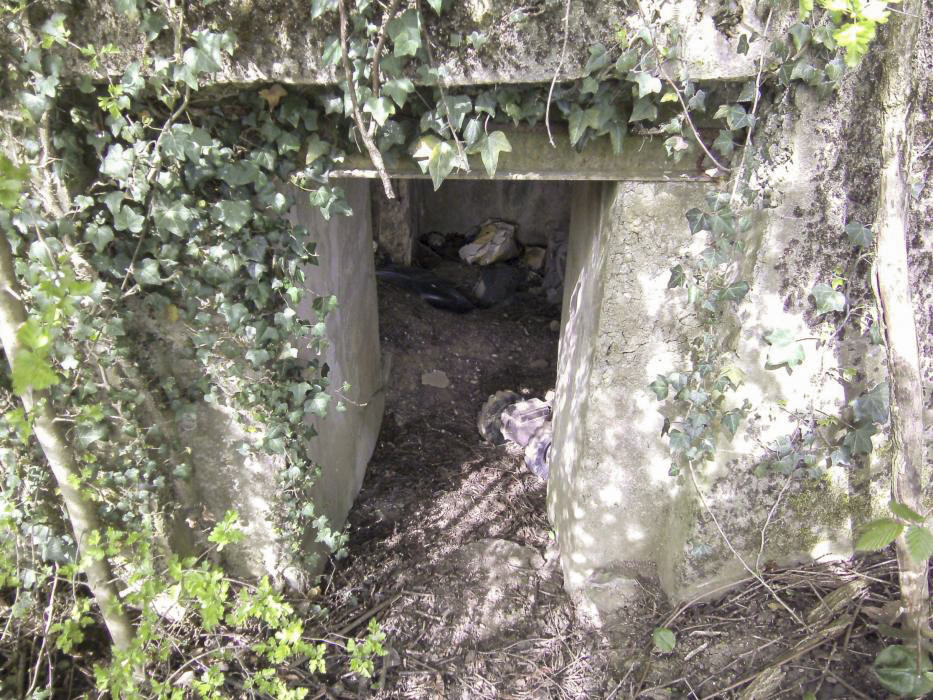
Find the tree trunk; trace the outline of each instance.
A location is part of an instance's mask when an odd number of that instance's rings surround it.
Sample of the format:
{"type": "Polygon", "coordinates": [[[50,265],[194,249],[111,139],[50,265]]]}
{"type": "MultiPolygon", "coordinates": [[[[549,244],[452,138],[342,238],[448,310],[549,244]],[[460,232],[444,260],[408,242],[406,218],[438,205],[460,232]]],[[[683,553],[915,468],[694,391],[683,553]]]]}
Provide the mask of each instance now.
{"type": "MultiPolygon", "coordinates": [[[[889,20],[886,53],[883,57],[881,88],[881,121],[882,157],[876,225],[877,245],[876,273],[885,334],[891,392],[892,494],[894,499],[919,512],[923,512],[923,488],[921,477],[924,460],[922,387],[914,310],[910,294],[908,270],[908,212],[909,190],[907,177],[910,143],[908,131],[910,122],[912,86],[912,62],[923,6],[916,0],[908,0],[889,20]]],[[[927,561],[916,561],[909,554],[903,534],[897,542],[904,627],[914,634],[926,629],[929,609],[929,593],[927,581],[927,561]]]]}
{"type": "MultiPolygon", "coordinates": [[[[79,472],[72,449],[60,424],[55,422],[48,392],[29,391],[21,398],[24,408],[34,421],[34,432],[50,466],[62,496],[78,548],[79,555],[84,558],[86,538],[94,530],[102,531],[95,508],[73,485],[78,480],[79,472]]],[[[107,559],[89,559],[85,572],[89,585],[110,633],[114,646],[120,650],[127,650],[132,643],[134,631],[121,606],[113,572],[107,559]]],[[[5,233],[0,230],[0,339],[11,369],[21,345],[16,336],[18,329],[26,320],[26,313],[15,276],[10,245],[5,233]]]]}

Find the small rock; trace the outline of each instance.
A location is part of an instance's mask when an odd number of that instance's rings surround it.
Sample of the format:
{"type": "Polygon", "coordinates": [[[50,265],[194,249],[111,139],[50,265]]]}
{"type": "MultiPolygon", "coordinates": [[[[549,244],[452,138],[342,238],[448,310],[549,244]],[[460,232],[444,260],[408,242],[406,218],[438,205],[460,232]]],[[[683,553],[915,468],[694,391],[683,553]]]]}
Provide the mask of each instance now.
{"type": "Polygon", "coordinates": [[[444,245],[445,239],[443,235],[437,232],[433,232],[428,235],[426,241],[428,245],[432,248],[436,250],[442,248],[444,245]]]}
{"type": "Polygon", "coordinates": [[[422,384],[438,388],[446,388],[450,386],[450,380],[444,372],[437,370],[431,370],[433,371],[423,373],[421,379],[422,384]]]}
{"type": "Polygon", "coordinates": [[[523,265],[534,271],[539,272],[543,269],[547,252],[544,247],[533,246],[527,247],[521,261],[523,265]]]}
{"type": "Polygon", "coordinates": [[[515,239],[515,226],[503,221],[490,219],[483,224],[477,237],[470,243],[460,248],[459,257],[469,264],[487,265],[516,257],[519,253],[519,247],[515,239]]]}
{"type": "Polygon", "coordinates": [[[548,361],[544,359],[537,359],[529,362],[529,367],[533,369],[545,369],[548,365],[548,361]]]}
{"type": "Polygon", "coordinates": [[[551,331],[555,332],[559,332],[560,328],[560,322],[556,320],[554,320],[550,322],[549,327],[551,331]]]}

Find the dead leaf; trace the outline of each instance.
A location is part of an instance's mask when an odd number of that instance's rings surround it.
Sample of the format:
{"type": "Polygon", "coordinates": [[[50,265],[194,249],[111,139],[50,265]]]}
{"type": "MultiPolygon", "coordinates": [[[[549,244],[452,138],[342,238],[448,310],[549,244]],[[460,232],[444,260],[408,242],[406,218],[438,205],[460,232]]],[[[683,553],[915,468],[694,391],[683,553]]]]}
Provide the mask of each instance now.
{"type": "Polygon", "coordinates": [[[270,111],[275,108],[283,97],[287,95],[287,91],[279,84],[275,84],[267,88],[259,91],[260,97],[267,101],[270,111]]]}

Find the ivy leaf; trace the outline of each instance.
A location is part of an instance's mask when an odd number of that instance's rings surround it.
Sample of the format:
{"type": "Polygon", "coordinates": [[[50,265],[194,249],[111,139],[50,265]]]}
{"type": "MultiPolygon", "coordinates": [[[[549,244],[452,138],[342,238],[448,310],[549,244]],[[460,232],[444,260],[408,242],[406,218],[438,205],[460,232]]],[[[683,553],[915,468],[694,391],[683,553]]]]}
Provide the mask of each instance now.
{"type": "Polygon", "coordinates": [[[142,231],[143,225],[145,220],[142,214],[139,214],[133,207],[127,206],[120,206],[113,219],[114,227],[117,231],[129,231],[133,233],[138,233],[142,231]]]}
{"type": "Polygon", "coordinates": [[[734,143],[731,130],[720,130],[719,134],[713,143],[713,147],[723,155],[728,156],[732,154],[734,150],[734,143]]]}
{"type": "Polygon", "coordinates": [[[800,22],[798,22],[788,30],[793,40],[795,49],[795,53],[799,53],[809,42],[811,37],[811,31],[809,26],[800,22]]]}
{"type": "Polygon", "coordinates": [[[22,396],[30,390],[41,391],[59,383],[60,379],[58,375],[46,360],[46,353],[21,349],[16,353],[12,373],[12,384],[13,392],[18,396],[22,396]]]}
{"type": "Polygon", "coordinates": [[[590,75],[606,67],[609,63],[610,59],[605,46],[600,42],[589,48],[590,55],[584,68],[584,74],[590,75]]]}
{"type": "Polygon", "coordinates": [[[722,290],[721,296],[722,300],[738,302],[742,300],[749,290],[749,284],[744,281],[739,281],[722,290]]]}
{"type": "Polygon", "coordinates": [[[162,283],[158,262],[154,259],[150,258],[145,258],[135,268],[133,274],[138,283],[142,286],[156,286],[162,283]]]}
{"type": "Polygon", "coordinates": [[[853,455],[866,455],[871,453],[872,449],[872,443],[871,438],[877,431],[877,426],[873,423],[867,423],[859,426],[847,433],[843,441],[843,445],[848,448],[853,455]]]}
{"type": "Polygon", "coordinates": [[[394,56],[415,56],[421,47],[421,34],[420,15],[416,10],[410,9],[395,18],[388,24],[387,33],[394,43],[394,56]]]}
{"type": "Polygon", "coordinates": [[[227,227],[234,230],[239,230],[249,221],[252,216],[252,207],[249,202],[233,200],[224,200],[215,204],[214,213],[215,217],[227,227]]]}
{"type": "Polygon", "coordinates": [[[846,298],[844,294],[823,283],[814,286],[811,292],[816,304],[817,315],[821,315],[833,311],[833,312],[844,311],[846,304],[846,298]]]}
{"type": "Polygon", "coordinates": [[[442,15],[443,1],[445,0],[427,0],[428,3],[438,16],[442,15]]]}
{"type": "Polygon", "coordinates": [[[914,525],[908,527],[905,537],[908,551],[911,557],[918,563],[927,561],[933,553],[933,534],[925,527],[914,525]]]}
{"type": "Polygon", "coordinates": [[[698,110],[701,111],[705,110],[706,92],[702,90],[697,90],[687,103],[687,107],[688,111],[698,110]]]}
{"type": "Polygon", "coordinates": [[[683,266],[679,264],[672,268],[669,280],[667,284],[668,289],[684,286],[686,282],[686,275],[683,266]]]}
{"type": "Polygon", "coordinates": [[[616,74],[620,77],[626,77],[631,70],[633,68],[638,64],[639,58],[639,52],[635,49],[630,49],[622,53],[622,54],[617,60],[614,67],[616,74]]]}
{"type": "Polygon", "coordinates": [[[739,409],[734,409],[724,414],[721,420],[721,425],[732,440],[735,435],[743,417],[743,412],[739,409]]]}
{"type": "Polygon", "coordinates": [[[856,543],[856,550],[863,551],[876,551],[882,549],[892,542],[900,535],[905,527],[891,518],[881,518],[867,524],[863,529],[856,543]]]}
{"type": "Polygon", "coordinates": [[[698,208],[692,208],[685,213],[690,227],[691,233],[695,234],[702,230],[710,230],[711,227],[708,214],[698,208]]]}
{"type": "Polygon", "coordinates": [[[791,80],[799,79],[809,84],[814,85],[819,82],[820,72],[805,58],[801,58],[794,66],[790,75],[791,80]]]}
{"type": "Polygon", "coordinates": [[[631,72],[628,77],[629,80],[636,83],[638,87],[638,98],[642,98],[653,93],[659,93],[662,88],[662,84],[659,78],[643,71],[631,72]]]}
{"type": "Polygon", "coordinates": [[[767,357],[766,364],[773,368],[786,364],[790,370],[802,363],[805,358],[805,352],[802,345],[795,340],[791,331],[783,329],[773,331],[765,337],[770,346],[767,357]]]}
{"type": "Polygon", "coordinates": [[[914,511],[906,505],[893,500],[889,501],[889,507],[894,514],[903,519],[917,524],[921,524],[925,521],[924,517],[914,511]]]}
{"type": "Polygon", "coordinates": [[[922,697],[933,691],[933,666],[927,653],[921,654],[919,658],[920,669],[918,674],[918,656],[916,650],[901,646],[886,646],[876,657],[873,667],[873,671],[882,685],[888,690],[900,697],[922,697]]]}
{"type": "Polygon", "coordinates": [[[757,94],[756,80],[749,80],[744,84],[741,92],[737,99],[738,102],[753,102],[757,94]]]}
{"type": "Polygon", "coordinates": [[[127,179],[132,171],[133,164],[135,159],[135,153],[130,149],[125,149],[121,144],[114,144],[109,147],[101,165],[100,172],[117,180],[123,180],[127,179]]]}
{"type": "Polygon", "coordinates": [[[668,628],[658,627],[653,632],[652,638],[655,648],[664,653],[670,653],[675,648],[676,642],[676,638],[674,632],[668,628]]]}
{"type": "Polygon", "coordinates": [[[84,234],[84,238],[93,245],[95,249],[99,254],[114,238],[113,230],[108,226],[95,224],[91,224],[87,226],[84,234]]]}
{"type": "Polygon", "coordinates": [[[463,131],[463,140],[467,148],[469,153],[475,153],[482,145],[480,141],[481,137],[484,136],[480,118],[474,117],[468,121],[463,131]]]}
{"type": "MultiPolygon", "coordinates": [[[[447,95],[441,104],[446,107],[446,111],[455,129],[460,130],[465,116],[473,110],[472,100],[466,96],[457,96],[447,95]]],[[[437,109],[438,114],[443,114],[444,112],[440,103],[437,109]]]]}
{"type": "Polygon", "coordinates": [[[866,419],[878,424],[885,424],[888,420],[890,396],[888,382],[881,382],[870,391],[862,394],[853,403],[854,414],[857,420],[862,421],[866,419]]]}
{"type": "Polygon", "coordinates": [[[494,177],[497,168],[499,155],[502,152],[512,152],[512,147],[503,131],[494,131],[485,138],[481,140],[480,154],[487,174],[490,178],[494,177]]]}
{"type": "Polygon", "coordinates": [[[813,10],[813,0],[799,0],[799,17],[801,22],[806,21],[810,16],[813,10]]]}
{"type": "Polygon", "coordinates": [[[330,143],[321,139],[315,135],[307,141],[305,148],[306,157],[305,158],[305,165],[309,165],[313,163],[319,158],[330,153],[330,143]]]}
{"type": "Polygon", "coordinates": [[[736,51],[737,54],[743,55],[747,55],[749,48],[749,43],[747,35],[743,33],[740,37],[736,51]]]}
{"type": "Polygon", "coordinates": [[[311,18],[312,20],[316,19],[325,13],[337,10],[338,5],[336,0],[311,0],[311,18]]]}
{"type": "Polygon", "coordinates": [[[666,379],[663,375],[658,375],[656,378],[648,387],[656,396],[658,400],[665,400],[669,393],[669,385],[666,379]]]}
{"type": "Polygon", "coordinates": [[[743,106],[739,104],[725,104],[720,106],[714,115],[714,119],[725,118],[729,129],[736,130],[753,125],[754,119],[752,115],[748,114],[743,106]]]}
{"type": "Polygon", "coordinates": [[[176,236],[182,237],[186,235],[189,229],[189,222],[197,216],[194,211],[186,207],[179,201],[175,200],[169,206],[157,205],[153,211],[153,219],[155,224],[158,229],[168,232],[176,236]]]}
{"type": "Polygon", "coordinates": [[[326,416],[328,406],[331,399],[331,396],[324,392],[318,392],[312,399],[305,403],[305,409],[322,418],[326,416]]]}
{"type": "Polygon", "coordinates": [[[12,161],[0,153],[0,208],[12,209],[18,203],[23,186],[29,176],[29,169],[25,166],[15,166],[12,161]]]}
{"type": "Polygon", "coordinates": [[[866,249],[872,245],[873,237],[871,230],[867,227],[857,222],[852,222],[846,225],[845,230],[850,242],[853,247],[860,247],[866,249]]]}
{"type": "Polygon", "coordinates": [[[658,112],[657,107],[650,98],[644,97],[637,100],[634,105],[632,113],[628,121],[633,122],[648,119],[646,120],[652,121],[656,120],[658,112]]]}
{"type": "Polygon", "coordinates": [[[571,146],[576,146],[582,138],[592,118],[590,109],[584,110],[574,105],[568,118],[568,133],[571,146]]]}
{"type": "Polygon", "coordinates": [[[382,92],[392,99],[399,108],[403,108],[407,100],[407,96],[414,90],[414,84],[409,78],[396,78],[386,82],[382,87],[382,92]]]}
{"type": "Polygon", "coordinates": [[[371,96],[365,100],[362,111],[369,113],[380,127],[384,125],[387,119],[395,113],[395,106],[392,101],[387,97],[375,97],[371,96]]]}

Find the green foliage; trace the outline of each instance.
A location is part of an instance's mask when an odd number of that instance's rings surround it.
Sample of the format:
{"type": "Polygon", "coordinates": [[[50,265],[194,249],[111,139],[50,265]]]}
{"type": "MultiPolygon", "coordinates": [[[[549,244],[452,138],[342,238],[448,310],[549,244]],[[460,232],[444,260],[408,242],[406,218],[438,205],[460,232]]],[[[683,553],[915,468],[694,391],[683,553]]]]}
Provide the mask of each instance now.
{"type": "MultiPolygon", "coordinates": [[[[21,620],[41,610],[39,594],[64,569],[77,576],[76,548],[39,496],[49,491],[49,478],[31,432],[31,417],[13,404],[12,394],[42,388],[67,425],[84,472],[76,487],[97,506],[106,529],[91,534],[85,552],[114,561],[128,585],[125,602],[140,616],[134,648],[95,670],[99,692],[120,696],[138,691],[138,667],[148,668],[154,697],[179,697],[178,676],[190,671],[189,687],[204,697],[224,697],[227,681],[238,677],[247,690],[282,698],[302,698],[304,691],[286,686],[283,669],[299,661],[311,673],[325,672],[329,645],[308,637],[298,616],[266,580],[253,587],[231,583],[214,564],[159,549],[171,516],[172,484],[191,475],[190,460],[171,429],[153,424],[150,401],[179,421],[189,421],[203,401],[248,418],[256,438],[237,446],[238,452],[281,456],[282,511],[276,514],[281,537],[301,564],[299,544],[309,528],[338,554],[346,541],[317,514],[309,495],[315,476],[306,448],[315,433],[304,417],[325,415],[331,404],[325,364],[298,358],[298,343],[315,353],[325,344],[326,319],[338,301],[327,295],[312,301],[312,320],[294,312],[303,295],[303,268],[317,261],[307,234],[281,217],[294,203],[275,184],[290,180],[326,218],[351,213],[341,190],[328,181],[330,171],[355,147],[349,90],[353,89],[375,141],[388,162],[413,156],[436,187],[477,154],[490,178],[512,148],[501,124],[534,126],[543,120],[549,97],[544,86],[499,86],[446,92],[443,70],[431,64],[425,19],[416,5],[387,20],[378,90],[373,84],[374,52],[383,17],[377,2],[350,2],[349,75],[342,75],[340,38],[327,39],[322,59],[338,67],[342,86],[298,92],[276,86],[213,100],[210,110],[191,106],[198,90],[234,51],[234,36],[214,30],[175,35],[185,18],[174,5],[120,0],[116,5],[152,53],[103,84],[81,78],[71,91],[62,84],[62,49],[75,49],[94,75],[116,46],[73,46],[67,13],[54,12],[32,33],[24,4],[6,11],[5,26],[26,48],[11,62],[23,115],[10,129],[14,158],[0,157],[0,226],[11,241],[30,321],[24,325],[0,420],[0,446],[17,470],[4,470],[0,506],[0,579],[19,582],[11,619],[21,620]],[[193,329],[172,353],[195,369],[196,381],[152,371],[143,348],[164,330],[193,329]],[[248,669],[223,649],[228,640],[247,640],[261,667],[248,669]],[[43,119],[52,127],[55,157],[45,161],[38,154],[43,119]],[[181,654],[209,649],[188,667],[173,666],[181,654]],[[187,642],[178,638],[174,624],[198,631],[187,642]],[[169,625],[155,610],[172,610],[179,620],[169,625]],[[50,190],[57,178],[79,195],[50,190]],[[34,556],[15,560],[12,543],[34,556]],[[48,208],[62,194],[65,213],[48,208]],[[173,55],[157,55],[159,46],[177,46],[173,55]]],[[[707,245],[696,259],[676,262],[667,286],[683,293],[695,322],[688,367],[659,376],[648,388],[668,405],[672,474],[714,458],[722,435],[734,438],[749,407],[729,400],[743,378],[733,363],[737,309],[750,287],[736,272],[750,226],[746,155],[762,84],[754,80],[732,91],[700,88],[678,67],[671,78],[660,68],[680,65],[676,30],[648,26],[618,33],[616,46],[593,45],[581,80],[554,85],[551,118],[565,122],[572,147],[606,136],[618,155],[629,131],[658,130],[672,159],[700,151],[690,115],[711,118],[719,133],[711,147],[738,166],[732,191],[711,192],[704,205],[686,213],[689,227],[707,245]]],[[[837,85],[845,66],[836,52],[842,47],[849,62],[860,56],[886,14],[877,2],[843,8],[824,2],[835,28],[805,22],[814,5],[801,2],[802,20],[774,50],[763,79],[784,87],[796,82],[826,93],[837,85]]],[[[843,460],[867,453],[887,410],[880,386],[853,401],[853,427],[834,448],[843,460]]],[[[79,596],[75,605],[55,612],[51,630],[60,653],[78,653],[94,609],[88,598],[79,596]]],[[[373,620],[364,639],[345,642],[351,670],[369,677],[386,638],[373,620]]],[[[819,316],[850,309],[843,288],[833,283],[812,290],[819,316]]],[[[791,368],[803,359],[794,340],[774,332],[768,361],[791,368]]],[[[240,539],[236,513],[229,513],[202,539],[222,550],[240,539]]],[[[932,546],[923,523],[898,511],[917,557],[932,546]]],[[[794,445],[776,460],[789,469],[813,468],[815,448],[794,445]]],[[[478,30],[458,39],[465,51],[483,51],[490,37],[478,30]]],[[[845,231],[855,247],[869,248],[871,231],[852,223],[845,231]]],[[[335,14],[337,0],[311,0],[311,20],[335,14]]],[[[674,647],[673,632],[655,630],[657,648],[674,647]]],[[[432,12],[441,15],[452,3],[427,0],[432,12]]]]}
{"type": "Polygon", "coordinates": [[[676,645],[676,637],[673,631],[664,627],[659,627],[654,629],[652,636],[654,647],[659,651],[663,653],[669,653],[673,651],[676,645]]]}
{"type": "Polygon", "coordinates": [[[903,646],[888,646],[878,654],[872,668],[879,681],[887,690],[900,696],[914,698],[924,696],[933,691],[933,663],[926,652],[919,652],[915,649],[903,646]]]}
{"type": "Polygon", "coordinates": [[[367,635],[363,640],[348,639],[346,643],[346,650],[350,655],[350,666],[351,670],[367,678],[372,677],[374,670],[373,658],[377,656],[384,656],[388,653],[383,644],[386,638],[377,620],[373,619],[368,623],[367,635]]]}

